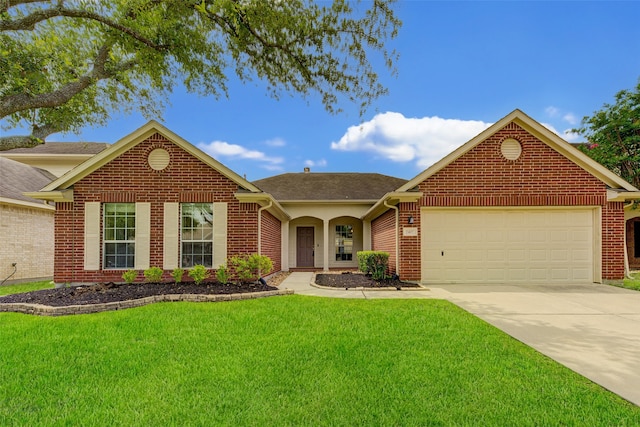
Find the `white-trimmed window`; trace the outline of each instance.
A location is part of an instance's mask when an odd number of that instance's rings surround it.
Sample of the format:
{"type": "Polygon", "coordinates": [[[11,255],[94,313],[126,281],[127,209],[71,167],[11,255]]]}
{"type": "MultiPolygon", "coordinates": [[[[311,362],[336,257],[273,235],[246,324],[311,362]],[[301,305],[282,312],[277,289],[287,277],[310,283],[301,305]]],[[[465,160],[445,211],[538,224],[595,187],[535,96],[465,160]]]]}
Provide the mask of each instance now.
{"type": "Polygon", "coordinates": [[[349,225],[336,225],[335,241],[336,255],[336,261],[352,261],[353,245],[353,226],[349,225]]]}
{"type": "Polygon", "coordinates": [[[209,268],[213,268],[213,237],[214,233],[213,220],[213,205],[210,203],[181,203],[181,232],[180,236],[181,244],[181,267],[185,268],[189,268],[199,264],[209,268]]]}
{"type": "Polygon", "coordinates": [[[104,210],[103,228],[104,260],[104,269],[130,269],[135,267],[135,242],[136,220],[136,207],[135,203],[104,203],[104,210]]]}

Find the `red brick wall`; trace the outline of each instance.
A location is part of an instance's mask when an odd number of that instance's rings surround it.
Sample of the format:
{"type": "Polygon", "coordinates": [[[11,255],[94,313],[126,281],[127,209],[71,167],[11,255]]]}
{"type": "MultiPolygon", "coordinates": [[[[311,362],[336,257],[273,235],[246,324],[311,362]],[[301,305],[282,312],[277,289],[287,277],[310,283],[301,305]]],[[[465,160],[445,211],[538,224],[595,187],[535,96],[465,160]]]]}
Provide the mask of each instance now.
{"type": "Polygon", "coordinates": [[[624,278],[624,235],[625,231],[624,210],[622,202],[610,202],[605,205],[602,210],[602,265],[603,279],[620,279],[624,278]]]}
{"type": "Polygon", "coordinates": [[[261,217],[261,254],[269,257],[273,262],[274,270],[272,271],[276,272],[281,270],[281,255],[282,251],[281,238],[281,222],[270,213],[263,209],[261,217]]]}
{"type": "MultiPolygon", "coordinates": [[[[57,203],[56,216],[56,248],[54,280],[59,283],[80,282],[121,281],[122,270],[83,271],[84,245],[84,202],[151,202],[151,242],[150,265],[162,267],[163,263],[163,203],[168,202],[226,202],[228,207],[228,255],[257,252],[257,205],[253,203],[241,203],[233,196],[238,188],[237,184],[161,136],[155,134],[79,181],[74,186],[74,203],[57,203]],[[169,166],[161,171],[152,170],[147,163],[147,154],[155,148],[163,148],[169,152],[171,160],[169,166]]],[[[165,278],[169,278],[169,272],[165,272],[165,278]]]]}
{"type": "MultiPolygon", "coordinates": [[[[456,207],[460,206],[603,206],[603,279],[619,279],[623,277],[623,234],[624,230],[623,209],[621,203],[607,203],[606,188],[605,184],[515,124],[511,123],[420,184],[418,190],[424,193],[418,206],[456,207]],[[516,138],[522,145],[522,155],[515,161],[506,160],[500,152],[501,142],[507,138],[516,138]]],[[[411,274],[403,274],[405,280],[420,280],[420,254],[412,240],[401,236],[402,261],[400,270],[411,274]]],[[[403,215],[411,213],[419,225],[419,207],[411,204],[399,204],[403,215]]],[[[407,222],[401,219],[401,225],[407,222]]]]}
{"type": "Polygon", "coordinates": [[[389,268],[390,272],[397,272],[396,248],[395,231],[395,211],[392,208],[371,222],[372,250],[377,251],[389,252],[389,268]]]}
{"type": "Polygon", "coordinates": [[[402,260],[399,276],[405,280],[419,280],[421,275],[421,250],[420,233],[416,236],[404,236],[403,228],[415,228],[420,229],[420,207],[418,203],[399,203],[400,215],[399,223],[400,225],[399,236],[400,242],[399,246],[400,250],[400,259],[402,260]],[[408,224],[409,215],[413,217],[413,224],[408,224]]]}

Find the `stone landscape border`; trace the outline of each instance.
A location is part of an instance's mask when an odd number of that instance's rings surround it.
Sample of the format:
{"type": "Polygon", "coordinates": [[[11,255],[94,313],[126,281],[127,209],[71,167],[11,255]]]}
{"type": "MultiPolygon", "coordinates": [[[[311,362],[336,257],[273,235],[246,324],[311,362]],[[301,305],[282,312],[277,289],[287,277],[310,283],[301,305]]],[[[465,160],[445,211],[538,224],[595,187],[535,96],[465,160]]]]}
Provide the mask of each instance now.
{"type": "Polygon", "coordinates": [[[211,295],[203,294],[167,294],[151,296],[138,299],[97,304],[76,305],[55,307],[38,304],[20,303],[0,303],[0,312],[13,312],[43,316],[57,316],[94,313],[106,311],[114,311],[143,306],[150,304],[161,302],[214,302],[244,300],[254,299],[274,296],[289,295],[295,291],[288,289],[270,291],[253,292],[230,294],[215,294],[211,295]]]}

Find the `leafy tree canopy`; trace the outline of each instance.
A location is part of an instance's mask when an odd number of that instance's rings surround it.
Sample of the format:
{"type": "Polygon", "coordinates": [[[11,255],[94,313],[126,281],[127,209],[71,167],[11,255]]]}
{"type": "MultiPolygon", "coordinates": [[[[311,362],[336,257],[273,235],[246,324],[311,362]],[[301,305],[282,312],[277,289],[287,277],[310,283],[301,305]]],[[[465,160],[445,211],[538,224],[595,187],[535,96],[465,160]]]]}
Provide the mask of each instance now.
{"type": "Polygon", "coordinates": [[[297,93],[304,97],[317,93],[327,111],[337,114],[341,102],[348,100],[357,104],[362,114],[376,98],[386,93],[372,64],[371,54],[379,54],[388,71],[395,72],[396,52],[385,47],[385,43],[396,35],[401,24],[392,8],[394,0],[314,2],[310,0],[52,0],[0,0],[0,119],[4,119],[5,130],[22,127],[31,129],[31,135],[0,137],[0,150],[37,145],[52,133],[76,131],[87,125],[103,125],[114,111],[127,112],[136,109],[148,117],[159,115],[175,85],[181,83],[191,92],[214,97],[226,96],[229,76],[234,74],[242,82],[258,79],[266,81],[269,94],[276,98],[285,93],[297,93]]]}
{"type": "Polygon", "coordinates": [[[615,104],[605,104],[601,110],[594,112],[592,116],[587,116],[583,118],[581,127],[573,130],[586,137],[588,142],[579,148],[591,157],[619,175],[636,187],[640,188],[640,81],[634,90],[623,90],[615,94],[615,104]]]}

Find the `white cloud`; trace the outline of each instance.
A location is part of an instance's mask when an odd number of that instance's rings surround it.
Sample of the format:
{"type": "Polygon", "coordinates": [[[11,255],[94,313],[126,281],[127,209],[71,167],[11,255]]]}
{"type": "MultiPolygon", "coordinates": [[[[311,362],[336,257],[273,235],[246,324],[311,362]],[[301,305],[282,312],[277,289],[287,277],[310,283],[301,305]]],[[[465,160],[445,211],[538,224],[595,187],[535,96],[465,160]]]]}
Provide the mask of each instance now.
{"type": "Polygon", "coordinates": [[[492,124],[479,121],[448,119],[443,119],[438,117],[406,118],[401,113],[387,112],[375,116],[372,120],[356,126],[351,126],[338,142],[332,142],[331,149],[345,151],[358,151],[371,152],[378,156],[396,162],[415,162],[419,168],[425,168],[431,165],[490,126],[492,124]]]}
{"type": "Polygon", "coordinates": [[[226,157],[240,159],[253,160],[263,162],[262,167],[271,170],[281,170],[280,166],[285,160],[281,157],[271,157],[260,151],[255,150],[251,150],[236,144],[232,144],[222,141],[213,141],[207,144],[205,143],[199,143],[198,148],[215,158],[226,157]]]}
{"type": "Polygon", "coordinates": [[[284,139],[280,138],[277,137],[277,138],[270,139],[265,141],[265,143],[267,146],[274,147],[282,147],[286,145],[286,141],[284,139]]]}
{"type": "Polygon", "coordinates": [[[572,125],[575,125],[579,123],[581,121],[572,113],[568,113],[563,116],[563,120],[567,122],[572,125]]]}
{"type": "Polygon", "coordinates": [[[325,167],[327,166],[327,162],[326,159],[321,159],[316,161],[312,160],[305,160],[304,165],[308,167],[325,167]]]}
{"type": "Polygon", "coordinates": [[[557,118],[561,116],[561,119],[571,125],[575,125],[579,123],[580,119],[572,112],[564,112],[559,108],[552,106],[550,106],[545,109],[545,113],[547,114],[549,118],[557,118]]]}
{"type": "Polygon", "coordinates": [[[546,108],[545,111],[549,117],[557,117],[557,114],[558,116],[560,110],[557,108],[553,106],[550,106],[546,108]]]}

